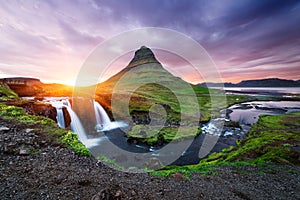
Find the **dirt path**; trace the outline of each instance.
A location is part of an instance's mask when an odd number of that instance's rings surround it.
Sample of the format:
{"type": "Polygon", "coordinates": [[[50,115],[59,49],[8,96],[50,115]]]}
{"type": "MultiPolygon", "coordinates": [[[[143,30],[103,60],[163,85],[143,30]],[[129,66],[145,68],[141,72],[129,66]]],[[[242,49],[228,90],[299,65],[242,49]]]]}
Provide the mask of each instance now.
{"type": "Polygon", "coordinates": [[[24,127],[24,125],[0,119],[0,199],[88,199],[92,200],[101,199],[300,199],[300,182],[299,167],[285,167],[280,170],[271,170],[265,169],[264,173],[260,169],[253,167],[223,167],[218,169],[218,174],[214,175],[203,176],[199,173],[193,173],[189,180],[185,180],[181,174],[177,174],[167,178],[161,177],[154,177],[146,173],[127,173],[115,170],[105,165],[93,158],[85,157],[75,154],[73,151],[45,141],[43,137],[29,127],[24,127]]]}

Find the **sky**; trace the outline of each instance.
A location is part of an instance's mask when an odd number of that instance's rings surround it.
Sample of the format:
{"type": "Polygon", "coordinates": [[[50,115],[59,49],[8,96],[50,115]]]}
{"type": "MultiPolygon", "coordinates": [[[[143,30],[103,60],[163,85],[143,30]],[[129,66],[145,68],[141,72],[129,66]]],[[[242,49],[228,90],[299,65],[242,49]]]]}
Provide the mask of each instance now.
{"type": "MultiPolygon", "coordinates": [[[[107,1],[89,0],[51,0],[47,1],[33,0],[15,1],[6,1],[0,5],[0,78],[19,76],[40,78],[44,82],[54,82],[68,84],[73,84],[82,65],[93,50],[102,42],[125,31],[146,27],[157,27],[171,29],[185,34],[195,40],[204,47],[215,63],[224,82],[238,82],[242,80],[269,78],[275,77],[296,80],[300,79],[300,1],[288,0],[198,0],[181,0],[111,0],[107,1]]],[[[193,70],[173,55],[157,51],[157,58],[166,66],[184,79],[192,83],[203,82],[198,78],[193,76],[193,70]]],[[[127,55],[122,56],[116,64],[107,74],[107,78],[127,65],[133,55],[132,51],[127,55]]]]}

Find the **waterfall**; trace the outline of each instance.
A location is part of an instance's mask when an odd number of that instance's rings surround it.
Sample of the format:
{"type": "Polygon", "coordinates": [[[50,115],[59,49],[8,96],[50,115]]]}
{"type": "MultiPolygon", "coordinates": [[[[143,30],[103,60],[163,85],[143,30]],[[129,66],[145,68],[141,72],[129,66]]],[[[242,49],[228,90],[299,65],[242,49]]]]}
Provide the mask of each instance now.
{"type": "Polygon", "coordinates": [[[66,127],[62,108],[63,107],[63,103],[62,103],[58,101],[51,101],[50,103],[54,108],[55,106],[57,113],[57,117],[56,115],[57,122],[59,126],[59,127],[64,128],[66,127]]]}
{"type": "Polygon", "coordinates": [[[111,122],[110,118],[109,117],[104,109],[98,102],[94,101],[93,103],[94,103],[95,114],[96,118],[97,126],[96,124],[96,129],[104,129],[110,126],[111,122]]]}
{"type": "Polygon", "coordinates": [[[70,123],[71,129],[71,131],[77,133],[79,141],[80,140],[84,144],[87,139],[87,137],[84,129],[80,121],[80,120],[76,114],[72,109],[71,107],[67,106],[65,107],[67,108],[69,115],[70,113],[71,121],[71,125],[70,123]]]}
{"type": "Polygon", "coordinates": [[[120,121],[116,121],[112,122],[109,117],[105,110],[104,109],[98,102],[94,101],[93,100],[95,113],[96,119],[96,123],[97,123],[95,127],[96,131],[99,132],[106,131],[118,128],[125,127],[128,125],[124,122],[120,121]]]}
{"type": "MultiPolygon", "coordinates": [[[[105,139],[104,137],[96,138],[88,138],[84,128],[79,118],[72,108],[69,99],[61,99],[59,100],[54,100],[50,101],[51,105],[56,108],[57,112],[57,117],[56,117],[58,125],[62,128],[65,128],[66,126],[64,118],[63,108],[66,108],[69,114],[71,119],[71,123],[70,125],[71,131],[77,134],[79,139],[85,146],[89,148],[94,146],[99,145],[99,143],[105,139]]],[[[116,128],[127,126],[128,125],[122,122],[111,122],[111,121],[106,112],[103,108],[98,102],[94,101],[93,101],[96,119],[96,131],[99,132],[110,130],[116,128]]]]}
{"type": "Polygon", "coordinates": [[[59,107],[56,108],[57,112],[57,117],[56,117],[58,125],[62,128],[63,128],[67,127],[65,126],[65,122],[63,112],[62,107],[59,108],[59,107]]]}
{"type": "Polygon", "coordinates": [[[70,116],[71,120],[71,125],[70,123],[71,129],[71,131],[77,133],[79,141],[80,140],[83,144],[87,139],[87,137],[84,129],[80,121],[80,120],[76,114],[72,109],[70,103],[68,99],[63,99],[60,101],[51,101],[50,103],[52,106],[56,108],[57,113],[57,117],[56,117],[58,125],[62,128],[65,128],[66,126],[64,118],[63,109],[64,106],[67,110],[70,116]]]}

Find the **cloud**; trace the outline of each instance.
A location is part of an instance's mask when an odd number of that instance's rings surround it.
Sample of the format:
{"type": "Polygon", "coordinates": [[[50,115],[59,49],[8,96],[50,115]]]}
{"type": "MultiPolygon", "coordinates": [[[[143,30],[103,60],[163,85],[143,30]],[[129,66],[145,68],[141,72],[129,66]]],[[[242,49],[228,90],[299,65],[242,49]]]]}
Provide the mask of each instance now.
{"type": "MultiPolygon", "coordinates": [[[[205,47],[216,63],[226,80],[234,80],[227,75],[237,76],[241,79],[247,79],[251,71],[251,78],[262,77],[267,72],[274,72],[274,76],[284,74],[287,78],[300,79],[300,75],[285,73],[280,73],[288,68],[293,70],[298,66],[300,51],[300,30],[299,26],[300,16],[300,2],[295,0],[272,0],[258,1],[246,0],[242,1],[230,0],[219,1],[215,0],[204,0],[200,1],[188,0],[184,1],[174,0],[154,0],[150,1],[136,0],[111,1],[94,0],[38,1],[32,0],[26,1],[8,1],[0,7],[0,37],[1,41],[0,52],[0,71],[5,74],[12,75],[22,72],[48,80],[62,80],[66,78],[63,74],[69,73],[68,79],[75,79],[76,75],[82,64],[92,50],[101,42],[110,37],[123,31],[148,26],[170,28],[184,33],[196,40],[205,47]],[[234,74],[242,71],[244,76],[240,74],[234,74]],[[275,66],[267,69],[264,66],[275,66]]],[[[166,64],[176,72],[181,72],[191,81],[195,82],[197,79],[191,78],[192,70],[187,70],[187,64],[173,61],[170,57],[166,64]]]]}

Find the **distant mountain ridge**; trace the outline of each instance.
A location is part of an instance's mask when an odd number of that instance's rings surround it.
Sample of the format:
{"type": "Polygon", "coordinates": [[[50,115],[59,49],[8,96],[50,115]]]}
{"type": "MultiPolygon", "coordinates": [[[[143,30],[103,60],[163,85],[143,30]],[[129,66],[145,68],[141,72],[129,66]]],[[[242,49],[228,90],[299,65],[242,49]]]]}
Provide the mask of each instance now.
{"type": "Polygon", "coordinates": [[[274,78],[269,78],[267,79],[248,80],[246,80],[242,81],[236,84],[230,83],[232,82],[218,83],[207,82],[197,84],[198,86],[202,86],[207,87],[207,85],[211,87],[222,87],[220,86],[229,87],[300,87],[300,80],[295,80],[297,81],[284,79],[274,78]]]}

